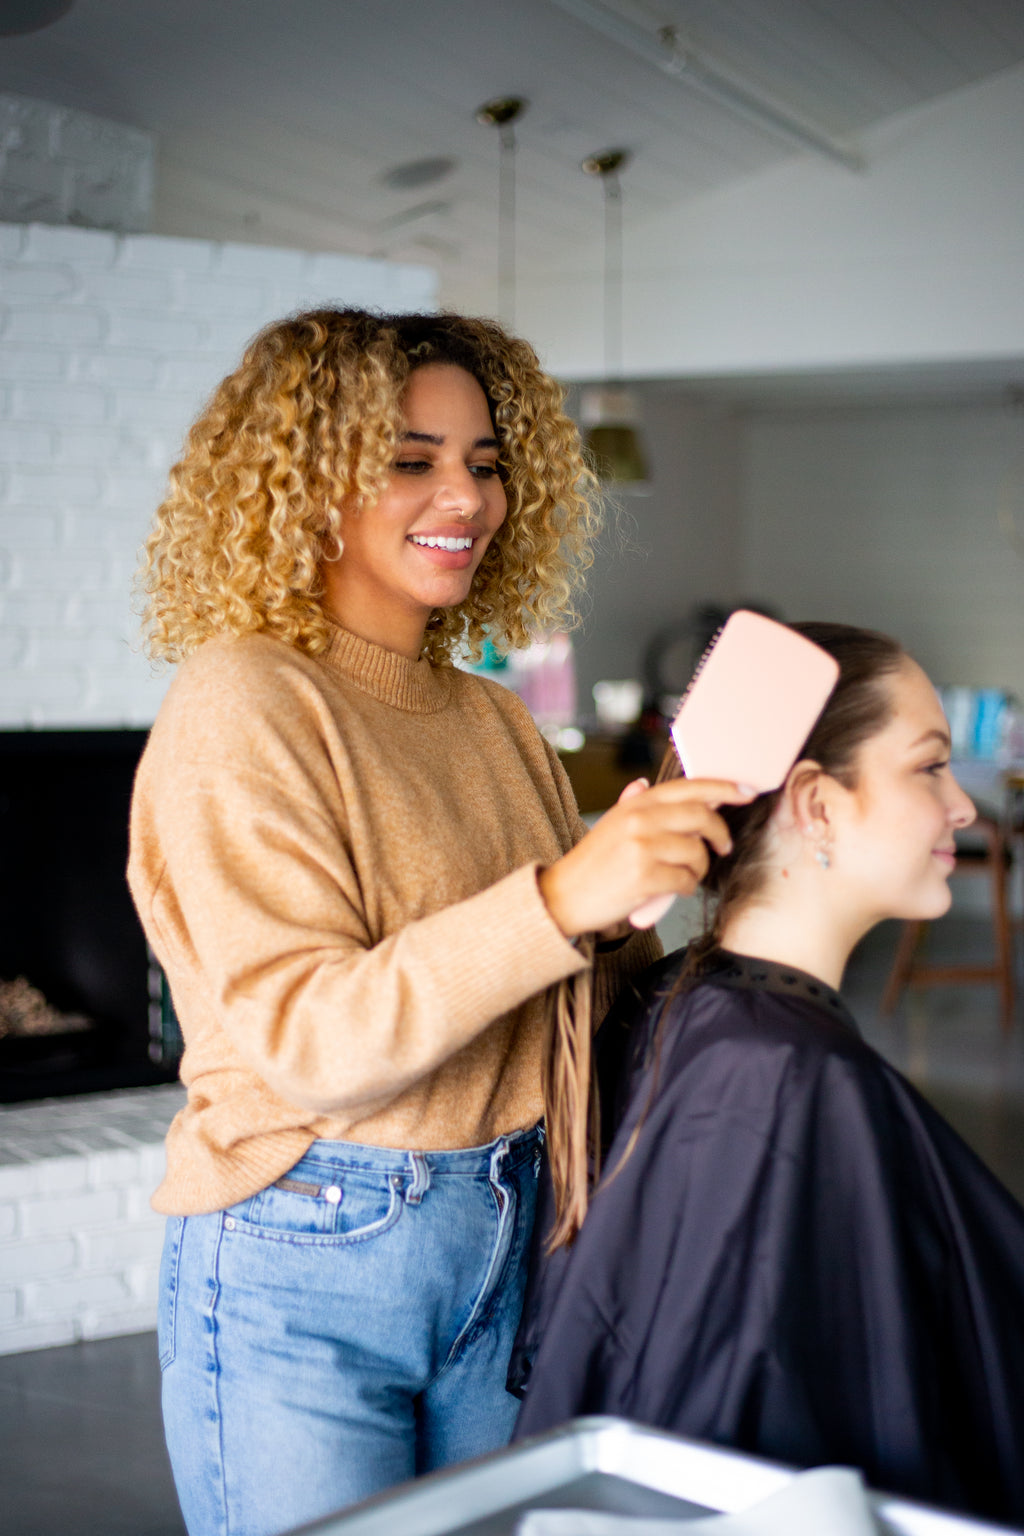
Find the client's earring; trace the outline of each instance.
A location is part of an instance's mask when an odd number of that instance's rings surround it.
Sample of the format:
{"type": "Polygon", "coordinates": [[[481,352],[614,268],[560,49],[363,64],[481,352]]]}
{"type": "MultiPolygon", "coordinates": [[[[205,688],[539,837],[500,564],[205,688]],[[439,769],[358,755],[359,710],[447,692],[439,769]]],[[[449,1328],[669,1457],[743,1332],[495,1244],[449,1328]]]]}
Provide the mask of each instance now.
{"type": "Polygon", "coordinates": [[[831,843],[826,833],[815,839],[813,826],[804,826],[803,834],[814,842],[814,855],[817,863],[822,869],[827,870],[831,868],[831,843]]]}

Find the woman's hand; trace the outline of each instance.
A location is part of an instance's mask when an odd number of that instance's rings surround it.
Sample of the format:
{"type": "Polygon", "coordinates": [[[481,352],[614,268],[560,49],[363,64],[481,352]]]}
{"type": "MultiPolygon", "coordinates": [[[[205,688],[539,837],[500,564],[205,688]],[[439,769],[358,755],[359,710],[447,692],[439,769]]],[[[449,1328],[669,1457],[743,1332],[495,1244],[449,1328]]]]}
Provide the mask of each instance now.
{"type": "Polygon", "coordinates": [[[553,920],[569,939],[586,932],[614,929],[651,898],[692,894],[709,868],[709,847],[722,856],[731,850],[731,834],[715,808],[723,804],[747,804],[755,793],[728,781],[675,779],[650,788],[627,787],[618,801],[571,851],[539,873],[540,890],[553,920]]]}

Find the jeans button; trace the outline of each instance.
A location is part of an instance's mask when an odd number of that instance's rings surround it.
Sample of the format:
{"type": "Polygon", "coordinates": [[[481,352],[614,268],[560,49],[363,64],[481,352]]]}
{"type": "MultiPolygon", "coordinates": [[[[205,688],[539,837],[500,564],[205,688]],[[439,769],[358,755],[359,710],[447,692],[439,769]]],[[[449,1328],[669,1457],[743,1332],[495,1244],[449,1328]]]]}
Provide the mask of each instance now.
{"type": "Polygon", "coordinates": [[[235,1230],[236,1224],[235,1218],[229,1216],[225,1218],[224,1225],[224,1229],[230,1231],[235,1230]]]}
{"type": "Polygon", "coordinates": [[[342,1198],[342,1191],[340,1187],[332,1185],[324,1189],[323,1194],[324,1199],[331,1204],[336,1205],[340,1203],[342,1198]]]}

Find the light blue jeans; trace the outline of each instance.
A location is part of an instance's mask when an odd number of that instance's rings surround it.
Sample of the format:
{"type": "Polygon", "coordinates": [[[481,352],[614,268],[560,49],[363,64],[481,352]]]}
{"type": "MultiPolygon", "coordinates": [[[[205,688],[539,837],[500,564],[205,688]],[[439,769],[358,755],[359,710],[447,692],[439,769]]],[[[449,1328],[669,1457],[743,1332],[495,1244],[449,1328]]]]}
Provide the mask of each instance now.
{"type": "Polygon", "coordinates": [[[503,1387],[520,1313],[542,1138],[539,1128],[500,1139],[488,1147],[437,1153],[408,1152],[320,1140],[279,1183],[220,1213],[168,1221],[160,1283],[159,1333],[165,1430],[178,1493],[190,1536],[274,1536],[411,1477],[494,1449],[507,1442],[520,1404],[503,1387]]]}

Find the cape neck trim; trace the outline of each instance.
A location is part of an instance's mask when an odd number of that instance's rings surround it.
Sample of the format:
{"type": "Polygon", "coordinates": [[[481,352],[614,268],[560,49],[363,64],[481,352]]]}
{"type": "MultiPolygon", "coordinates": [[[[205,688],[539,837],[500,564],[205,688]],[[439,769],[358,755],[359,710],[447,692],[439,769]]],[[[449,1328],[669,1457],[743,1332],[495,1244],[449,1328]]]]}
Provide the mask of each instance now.
{"type": "Polygon", "coordinates": [[[838,992],[816,977],[790,966],[737,954],[727,950],[720,950],[700,979],[712,984],[740,990],[759,990],[778,996],[797,997],[819,1007],[836,1021],[860,1035],[859,1027],[838,992]]]}
{"type": "Polygon", "coordinates": [[[445,708],[451,697],[453,683],[451,669],[436,667],[424,658],[413,660],[360,637],[331,622],[331,640],[317,659],[365,693],[396,708],[415,713],[436,713],[445,708]]]}

